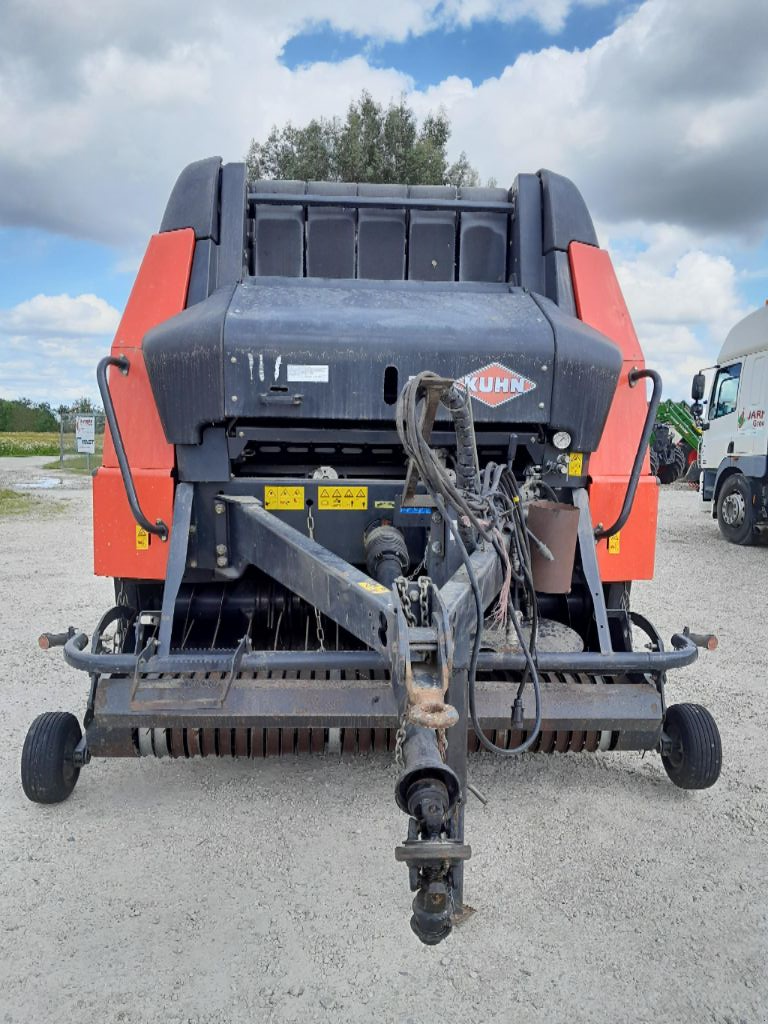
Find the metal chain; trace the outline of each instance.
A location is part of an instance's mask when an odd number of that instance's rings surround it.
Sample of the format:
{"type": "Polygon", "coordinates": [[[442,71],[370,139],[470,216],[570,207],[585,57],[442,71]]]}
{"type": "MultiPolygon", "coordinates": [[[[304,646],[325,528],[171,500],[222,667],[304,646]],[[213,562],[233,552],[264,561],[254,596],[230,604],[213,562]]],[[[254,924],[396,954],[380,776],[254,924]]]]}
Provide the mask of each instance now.
{"type": "MultiPolygon", "coordinates": [[[[315,606],[314,611],[316,623],[316,636],[320,651],[325,653],[325,635],[321,617],[319,610],[315,606]]],[[[307,523],[308,535],[310,539],[314,539],[314,531],[315,525],[312,510],[312,505],[307,505],[307,523]]]]}
{"type": "Polygon", "coordinates": [[[448,744],[447,735],[447,730],[443,728],[436,730],[437,734],[437,744],[440,755],[444,763],[446,761],[448,744]]]}
{"type": "Polygon", "coordinates": [[[395,755],[395,763],[398,769],[402,771],[405,767],[403,752],[403,747],[406,737],[406,715],[404,714],[402,718],[396,734],[395,755]]]}
{"type": "Polygon", "coordinates": [[[430,611],[429,604],[431,581],[428,576],[420,576],[417,582],[419,594],[419,599],[422,627],[427,627],[430,623],[430,611]]]}
{"type": "Polygon", "coordinates": [[[395,584],[407,624],[415,628],[418,624],[412,606],[411,599],[408,587],[408,581],[402,576],[395,578],[395,584]]]}

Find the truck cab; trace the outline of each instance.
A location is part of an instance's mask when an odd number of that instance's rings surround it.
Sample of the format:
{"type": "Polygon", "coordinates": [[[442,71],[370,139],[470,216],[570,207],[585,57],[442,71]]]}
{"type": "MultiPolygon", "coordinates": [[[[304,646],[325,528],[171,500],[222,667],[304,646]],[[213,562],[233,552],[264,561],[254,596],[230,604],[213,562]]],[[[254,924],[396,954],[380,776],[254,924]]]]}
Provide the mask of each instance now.
{"type": "Polygon", "coordinates": [[[720,352],[716,366],[694,376],[691,396],[697,401],[704,400],[707,384],[711,380],[703,421],[700,448],[700,491],[703,501],[710,503],[721,532],[729,542],[740,544],[755,543],[762,528],[768,526],[768,427],[766,423],[768,404],[768,304],[739,322],[729,333],[720,352]]]}

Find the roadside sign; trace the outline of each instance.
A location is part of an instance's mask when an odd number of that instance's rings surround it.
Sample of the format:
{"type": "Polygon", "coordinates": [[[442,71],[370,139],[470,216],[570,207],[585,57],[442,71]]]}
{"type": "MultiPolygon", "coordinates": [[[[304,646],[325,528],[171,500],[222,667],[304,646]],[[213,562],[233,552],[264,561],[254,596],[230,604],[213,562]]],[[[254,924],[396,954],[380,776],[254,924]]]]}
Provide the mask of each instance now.
{"type": "Polygon", "coordinates": [[[78,415],[76,418],[76,445],[78,453],[95,454],[95,416],[91,415],[90,416],[78,415]]]}

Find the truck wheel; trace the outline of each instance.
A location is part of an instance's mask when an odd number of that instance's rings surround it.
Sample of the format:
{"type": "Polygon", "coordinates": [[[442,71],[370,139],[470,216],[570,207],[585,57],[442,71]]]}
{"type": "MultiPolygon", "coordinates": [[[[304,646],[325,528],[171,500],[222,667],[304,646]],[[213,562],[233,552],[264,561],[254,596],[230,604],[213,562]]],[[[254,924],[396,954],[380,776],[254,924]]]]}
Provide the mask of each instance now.
{"type": "Polygon", "coordinates": [[[746,477],[740,473],[735,473],[726,480],[719,493],[717,504],[717,519],[720,530],[725,539],[734,544],[747,545],[753,543],[756,537],[756,514],[752,490],[746,477]]]}
{"type": "Polygon", "coordinates": [[[31,801],[44,804],[58,803],[69,797],[77,781],[80,769],[73,763],[73,752],[82,735],[80,726],[76,717],[68,712],[46,712],[37,717],[29,728],[23,747],[21,762],[21,779],[24,792],[31,801]]]}
{"type": "Polygon", "coordinates": [[[664,721],[664,732],[669,742],[667,752],[662,754],[662,761],[669,778],[678,787],[691,790],[709,788],[716,782],[720,774],[722,759],[721,739],[715,720],[707,709],[697,704],[684,703],[670,706],[667,710],[664,721]]]}

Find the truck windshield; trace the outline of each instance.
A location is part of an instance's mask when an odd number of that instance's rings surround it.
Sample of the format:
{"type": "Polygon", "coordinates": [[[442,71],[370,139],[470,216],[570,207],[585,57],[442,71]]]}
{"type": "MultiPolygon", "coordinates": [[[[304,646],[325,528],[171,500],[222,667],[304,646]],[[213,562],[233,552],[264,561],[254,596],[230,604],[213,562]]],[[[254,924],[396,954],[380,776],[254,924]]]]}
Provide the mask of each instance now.
{"type": "Polygon", "coordinates": [[[736,409],[741,364],[739,363],[722,368],[718,373],[713,390],[713,396],[709,412],[709,418],[714,419],[733,413],[736,409]]]}

